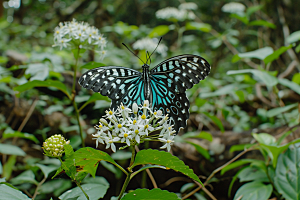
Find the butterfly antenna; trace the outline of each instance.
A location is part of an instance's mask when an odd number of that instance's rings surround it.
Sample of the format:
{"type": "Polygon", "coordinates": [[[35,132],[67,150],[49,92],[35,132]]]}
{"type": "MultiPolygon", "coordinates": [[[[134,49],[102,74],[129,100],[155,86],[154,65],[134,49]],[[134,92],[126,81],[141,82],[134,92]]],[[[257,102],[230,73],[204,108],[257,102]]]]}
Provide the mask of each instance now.
{"type": "Polygon", "coordinates": [[[148,50],[146,55],[148,55],[147,62],[149,58],[150,61],[149,66],[151,65],[151,60],[148,50]]]}
{"type": "MultiPolygon", "coordinates": [[[[153,51],[149,57],[151,63],[151,59],[150,58],[152,55],[156,50],[160,43],[162,39],[162,37],[161,37],[156,47],[153,51]]],[[[146,64],[148,60],[149,59],[147,59],[146,64]]]]}
{"type": "Polygon", "coordinates": [[[144,62],[132,51],[123,43],[122,43],[132,54],[138,58],[145,64],[147,63],[144,62]]]}

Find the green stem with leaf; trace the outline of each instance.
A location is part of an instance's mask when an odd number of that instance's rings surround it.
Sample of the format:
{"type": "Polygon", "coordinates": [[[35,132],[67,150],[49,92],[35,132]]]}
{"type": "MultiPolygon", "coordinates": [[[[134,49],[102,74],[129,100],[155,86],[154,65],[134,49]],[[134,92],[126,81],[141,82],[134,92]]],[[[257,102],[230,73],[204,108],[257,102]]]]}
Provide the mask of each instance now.
{"type": "Polygon", "coordinates": [[[132,148],[132,154],[129,167],[128,168],[128,173],[124,183],[121,191],[119,195],[118,200],[120,200],[122,197],[128,185],[131,178],[131,175],[133,172],[131,168],[132,164],[133,165],[135,157],[135,145],[133,145],[132,148]]]}
{"type": "MultiPolygon", "coordinates": [[[[71,180],[74,180],[72,181],[76,183],[76,184],[81,190],[84,194],[87,199],[88,200],[89,200],[89,197],[83,189],[80,184],[80,182],[79,184],[74,177],[73,179],[70,175],[71,180]]],[[[64,163],[61,158],[62,157],[58,157],[59,161],[60,159],[61,165],[62,165],[64,170],[68,169],[68,168],[64,163]]]]}

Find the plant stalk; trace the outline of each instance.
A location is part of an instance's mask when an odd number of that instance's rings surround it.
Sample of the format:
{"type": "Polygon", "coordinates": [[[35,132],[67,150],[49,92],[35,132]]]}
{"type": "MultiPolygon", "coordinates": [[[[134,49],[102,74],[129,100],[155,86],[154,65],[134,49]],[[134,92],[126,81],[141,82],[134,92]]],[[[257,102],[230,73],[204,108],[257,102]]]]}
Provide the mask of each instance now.
{"type": "Polygon", "coordinates": [[[120,200],[122,197],[129,183],[131,174],[132,174],[132,171],[131,166],[133,165],[135,157],[135,145],[133,145],[132,148],[132,154],[129,167],[128,168],[128,173],[124,183],[121,191],[119,195],[118,200],[120,200]]]}
{"type": "Polygon", "coordinates": [[[76,77],[78,65],[79,55],[80,51],[80,47],[78,45],[77,54],[75,58],[76,60],[74,68],[73,82],[72,91],[72,99],[71,99],[73,104],[74,110],[75,108],[76,117],[78,124],[79,128],[79,132],[81,139],[82,143],[82,147],[85,147],[84,139],[82,129],[80,122],[80,116],[78,108],[76,102],[75,103],[76,91],[75,87],[76,85],[76,77]]]}

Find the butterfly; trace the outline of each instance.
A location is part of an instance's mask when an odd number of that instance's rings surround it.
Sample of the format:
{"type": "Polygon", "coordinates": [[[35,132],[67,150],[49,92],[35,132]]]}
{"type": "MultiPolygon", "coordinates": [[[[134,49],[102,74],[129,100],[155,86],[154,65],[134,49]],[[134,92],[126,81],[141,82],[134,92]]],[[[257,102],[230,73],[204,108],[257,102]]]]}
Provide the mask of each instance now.
{"type": "Polygon", "coordinates": [[[84,73],[79,79],[79,84],[85,88],[109,97],[112,101],[111,105],[111,109],[116,109],[122,102],[126,107],[131,105],[134,103],[141,104],[148,99],[154,110],[162,110],[165,116],[167,113],[177,133],[180,129],[186,127],[186,122],[189,117],[189,110],[190,104],[185,92],[186,90],[191,88],[205,78],[210,72],[211,67],[205,59],[196,55],[185,54],[172,57],[162,62],[150,70],[146,60],[146,62],[142,67],[143,72],[128,68],[116,66],[105,66],[92,69],[84,73]]]}

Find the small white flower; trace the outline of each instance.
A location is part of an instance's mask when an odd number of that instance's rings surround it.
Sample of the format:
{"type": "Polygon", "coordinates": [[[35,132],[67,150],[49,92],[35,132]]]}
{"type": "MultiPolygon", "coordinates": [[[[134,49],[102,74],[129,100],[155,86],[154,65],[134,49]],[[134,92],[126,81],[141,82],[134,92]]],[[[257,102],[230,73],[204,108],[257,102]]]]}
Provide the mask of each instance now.
{"type": "Polygon", "coordinates": [[[119,134],[120,139],[121,137],[121,142],[124,143],[126,143],[129,147],[130,145],[130,141],[131,143],[132,137],[131,132],[126,133],[126,132],[119,134]]]}
{"type": "Polygon", "coordinates": [[[116,115],[115,117],[114,110],[109,110],[111,111],[106,111],[106,116],[112,123],[116,124],[117,122],[116,115]]]}
{"type": "Polygon", "coordinates": [[[122,102],[120,108],[119,106],[119,111],[120,111],[123,118],[126,119],[128,118],[128,115],[131,111],[128,107],[123,105],[123,104],[122,102]]]}
{"type": "Polygon", "coordinates": [[[237,2],[229,2],[231,3],[227,3],[220,9],[224,12],[230,13],[243,14],[245,9],[246,9],[245,5],[242,4],[237,2]]]}
{"type": "Polygon", "coordinates": [[[138,111],[138,105],[135,103],[133,103],[132,108],[134,114],[137,115],[138,111]]]}
{"type": "Polygon", "coordinates": [[[56,43],[53,45],[52,44],[53,47],[58,46],[60,47],[60,50],[62,50],[62,48],[65,48],[71,44],[67,43],[72,39],[64,39],[60,38],[62,39],[57,39],[56,43]]]}
{"type": "Polygon", "coordinates": [[[148,136],[148,133],[153,131],[155,129],[153,127],[148,124],[147,123],[144,127],[144,131],[147,136],[148,136]]]}
{"type": "Polygon", "coordinates": [[[186,3],[182,3],[179,7],[179,9],[192,10],[196,10],[198,8],[197,4],[196,4],[192,2],[188,2],[186,3]]]}
{"type": "Polygon", "coordinates": [[[114,144],[114,142],[117,142],[121,139],[118,137],[114,137],[114,139],[110,133],[108,133],[108,137],[105,138],[105,143],[107,144],[106,147],[107,150],[110,146],[113,152],[116,152],[116,148],[114,144]]]}
{"type": "Polygon", "coordinates": [[[165,139],[166,138],[159,138],[160,141],[166,143],[166,144],[159,148],[163,149],[166,148],[167,148],[168,152],[169,150],[170,152],[171,146],[174,142],[173,138],[174,140],[174,135],[173,135],[169,136],[169,137],[165,139]]]}
{"type": "Polygon", "coordinates": [[[104,141],[103,141],[106,135],[106,134],[103,133],[103,131],[98,131],[97,133],[92,135],[93,137],[97,137],[96,138],[92,138],[96,140],[96,149],[98,147],[98,143],[100,143],[104,144],[104,141]]]}
{"type": "Polygon", "coordinates": [[[115,134],[118,134],[120,131],[120,133],[127,132],[127,130],[125,126],[124,126],[126,122],[126,121],[125,119],[122,123],[116,124],[113,130],[115,134]]]}
{"type": "Polygon", "coordinates": [[[184,9],[179,9],[172,7],[166,7],[166,8],[159,10],[156,13],[156,17],[161,19],[165,19],[171,21],[183,21],[189,19],[193,19],[196,18],[191,15],[188,14],[192,12],[184,9]]]}

